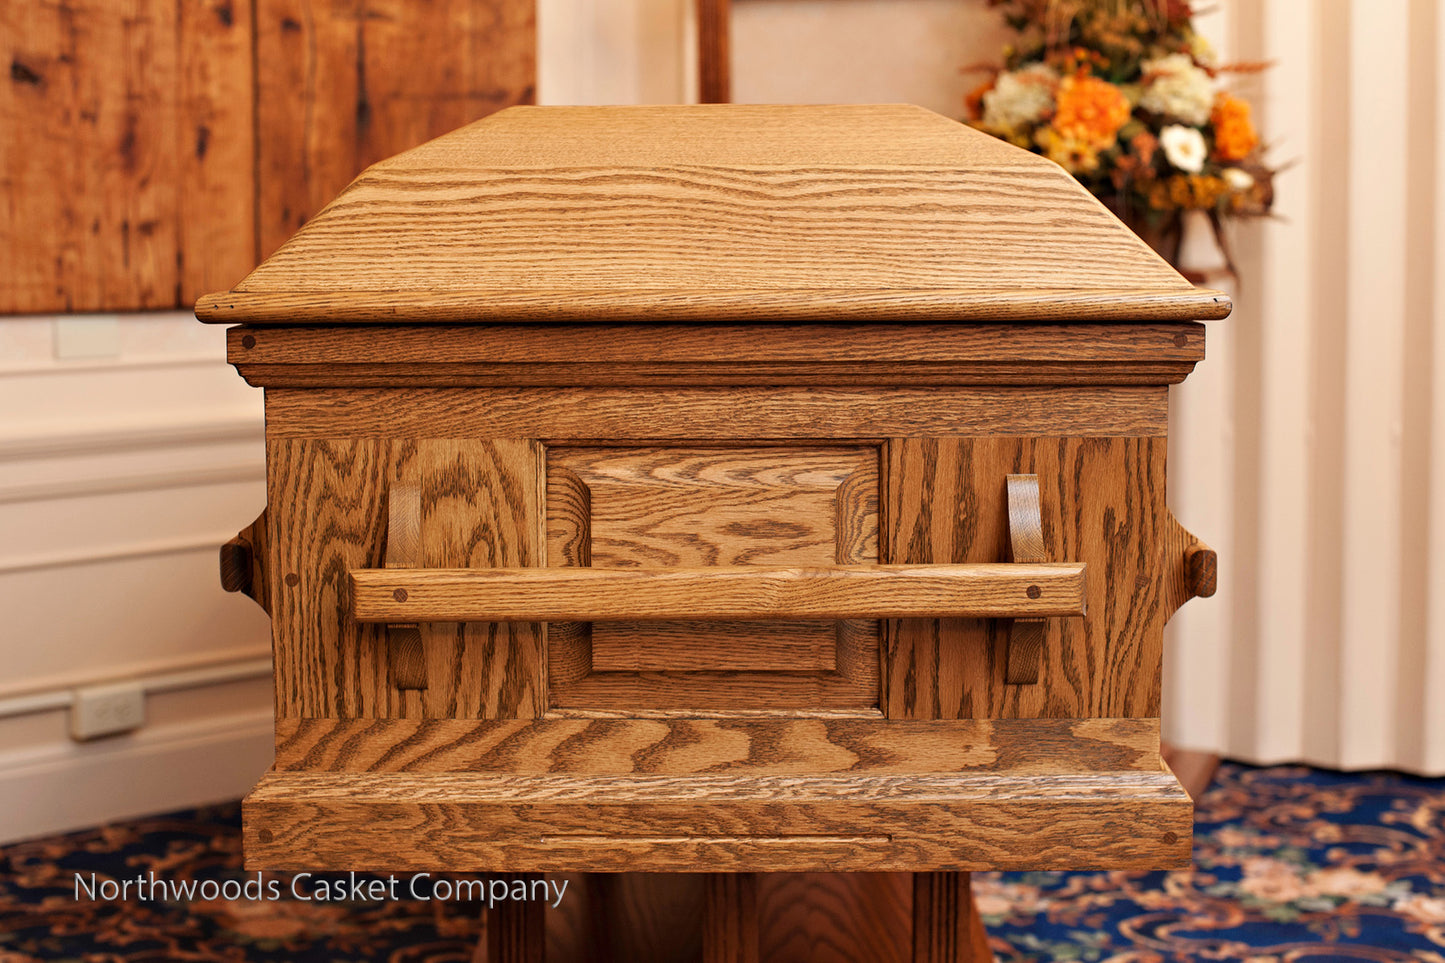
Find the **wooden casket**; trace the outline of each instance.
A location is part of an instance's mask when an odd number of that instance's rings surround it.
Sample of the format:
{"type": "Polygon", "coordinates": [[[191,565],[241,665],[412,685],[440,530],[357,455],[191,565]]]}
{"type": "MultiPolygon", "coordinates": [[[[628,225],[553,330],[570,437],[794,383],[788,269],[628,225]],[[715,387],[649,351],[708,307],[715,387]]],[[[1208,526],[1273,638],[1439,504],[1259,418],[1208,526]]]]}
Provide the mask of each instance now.
{"type": "Polygon", "coordinates": [[[1228,298],[1190,285],[1056,165],[917,107],[712,107],[512,108],[372,167],[233,290],[200,300],[201,321],[229,324],[229,361],[265,394],[268,507],[223,553],[224,578],[271,612],[276,672],[276,762],[244,803],[245,860],[253,868],[546,872],[959,871],[1006,868],[1171,868],[1190,859],[1192,803],[1159,757],[1162,626],[1182,602],[1213,591],[1213,554],[1176,523],[1164,499],[1168,392],[1204,355],[1204,320],[1228,314],[1228,298]]]}

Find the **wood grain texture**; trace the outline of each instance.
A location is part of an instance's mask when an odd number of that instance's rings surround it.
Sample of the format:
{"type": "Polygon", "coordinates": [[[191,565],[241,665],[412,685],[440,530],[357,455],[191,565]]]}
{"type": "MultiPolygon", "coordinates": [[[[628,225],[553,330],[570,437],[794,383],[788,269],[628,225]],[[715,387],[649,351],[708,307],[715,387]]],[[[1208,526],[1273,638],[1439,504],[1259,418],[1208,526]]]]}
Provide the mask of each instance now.
{"type": "Polygon", "coordinates": [[[357,623],[335,589],[347,569],[380,564],[384,548],[386,490],[395,476],[410,479],[421,489],[421,557],[426,564],[533,565],[541,562],[541,448],[526,441],[283,441],[268,441],[268,496],[277,565],[271,575],[273,630],[278,668],[277,716],[360,716],[415,715],[463,718],[537,716],[546,708],[541,628],[527,623],[426,625],[421,630],[428,684],[424,692],[393,688],[384,629],[357,623]]]}
{"type": "Polygon", "coordinates": [[[0,261],[12,269],[0,301],[4,312],[150,309],[191,305],[201,294],[236,282],[368,164],[501,108],[531,99],[535,72],[533,0],[453,0],[423,4],[378,0],[365,4],[295,0],[140,0],[127,4],[66,0],[55,4],[9,4],[0,14],[0,42],[10,63],[10,77],[0,89],[0,126],[28,134],[0,145],[0,166],[14,214],[0,233],[0,261]]]}
{"type": "MultiPolygon", "coordinates": [[[[911,873],[754,873],[758,959],[765,961],[807,961],[811,963],[908,963],[911,959],[911,873]]],[[[627,960],[654,963],[694,963],[703,958],[703,925],[705,891],[711,874],[549,874],[550,879],[566,878],[568,894],[560,907],[547,909],[547,960],[551,963],[622,963],[627,960]]]]}
{"type": "Polygon", "coordinates": [[[1165,586],[1165,619],[1170,618],[1177,609],[1192,598],[1209,598],[1217,589],[1218,563],[1216,552],[1183,527],[1170,512],[1165,523],[1166,531],[1161,561],[1165,586]]]}
{"type": "Polygon", "coordinates": [[[758,879],[753,873],[706,873],[704,877],[704,901],[702,921],[702,963],[755,963],[759,962],[758,879]]]}
{"type": "Polygon", "coordinates": [[[769,961],[808,961],[812,963],[908,963],[911,926],[907,885],[911,874],[866,872],[843,874],[819,873],[771,873],[759,877],[759,929],[760,957],[769,961]]]}
{"type": "Polygon", "coordinates": [[[763,291],[750,288],[731,288],[678,298],[674,288],[647,288],[623,292],[563,289],[475,291],[436,291],[413,295],[367,290],[340,295],[311,292],[225,292],[206,295],[196,302],[197,317],[205,323],[259,325],[432,323],[548,324],[585,322],[734,323],[805,323],[843,321],[879,323],[985,322],[1128,322],[1137,318],[1154,323],[1223,319],[1233,308],[1227,296],[1214,291],[1162,295],[1152,290],[1125,288],[1098,295],[1050,288],[991,289],[983,293],[971,288],[922,289],[903,286],[848,295],[814,287],[802,286],[763,291]]]}
{"type": "MultiPolygon", "coordinates": [[[[384,563],[388,568],[415,568],[422,563],[421,532],[421,494],[418,485],[397,481],[390,486],[388,494],[387,529],[384,563]]],[[[425,647],[418,623],[392,623],[387,626],[388,661],[393,685],[400,689],[425,689],[427,685],[425,647]]]]}
{"type": "MultiPolygon", "coordinates": [[[[539,901],[519,901],[505,900],[487,909],[485,938],[487,950],[486,963],[545,963],[545,904],[539,901]]],[[[541,876],[528,875],[519,878],[529,886],[541,876]]]]}
{"type": "Polygon", "coordinates": [[[834,712],[849,717],[876,716],[878,699],[877,685],[866,685],[829,670],[792,670],[788,671],[707,669],[687,671],[664,671],[592,672],[571,684],[551,691],[551,706],[555,712],[641,715],[655,712],[665,714],[766,713],[797,713],[834,712]]]}
{"type": "Polygon", "coordinates": [[[255,98],[256,70],[252,47],[253,0],[183,0],[174,6],[178,24],[179,85],[175,141],[164,148],[178,152],[177,228],[179,288],[175,305],[190,306],[202,295],[241,276],[260,260],[256,240],[255,98]]]}
{"type": "Polygon", "coordinates": [[[267,441],[268,512],[274,547],[269,583],[275,666],[277,716],[378,715],[391,710],[390,687],[384,674],[378,678],[377,653],[385,651],[384,627],[355,625],[346,616],[344,573],[357,565],[378,565],[382,562],[387,484],[393,445],[385,440],[358,441],[267,441]]]}
{"type": "Polygon", "coordinates": [[[886,545],[890,562],[963,561],[1001,558],[1008,544],[1004,475],[1029,472],[1040,477],[1042,529],[1056,558],[1089,564],[1088,613],[1084,619],[1051,620],[1046,628],[1043,665],[1037,686],[1009,686],[1004,683],[1007,639],[998,626],[976,619],[899,621],[891,624],[885,668],[885,711],[894,718],[1040,717],[1158,715],[1163,621],[1167,614],[1168,578],[1159,563],[1165,545],[1164,444],[1149,438],[1100,438],[999,437],[988,439],[909,439],[890,442],[886,545]]]}
{"type": "Polygon", "coordinates": [[[256,519],[233,539],[224,544],[220,550],[220,576],[223,589],[229,592],[242,592],[252,599],[265,611],[270,612],[269,581],[268,571],[271,551],[268,529],[267,511],[263,509],[256,519]]]}
{"type": "MultiPolygon", "coordinates": [[[[566,897],[558,908],[548,907],[547,963],[630,963],[637,960],[652,963],[695,963],[703,957],[701,923],[704,910],[704,874],[590,873],[570,875],[566,897]]],[[[550,879],[558,879],[557,874],[548,874],[550,879]]]]}
{"type": "Polygon", "coordinates": [[[274,255],[231,291],[200,301],[201,319],[232,323],[495,321],[698,320],[1199,320],[1227,315],[1228,298],[1192,287],[1055,164],[917,107],[708,107],[513,108],[370,168],[274,255]]]}
{"type": "Polygon", "coordinates": [[[8,212],[0,224],[0,260],[5,266],[6,282],[0,295],[0,312],[32,312],[164,307],[175,304],[179,283],[177,181],[179,157],[173,134],[181,76],[178,54],[180,39],[173,3],[145,0],[122,5],[91,0],[47,4],[7,3],[0,10],[0,37],[10,72],[0,83],[0,178],[4,181],[8,212]]]}
{"type": "Polygon", "coordinates": [[[993,959],[971,891],[971,879],[969,873],[951,872],[915,873],[913,879],[913,930],[912,963],[990,963],[993,959]]]}
{"type": "Polygon", "coordinates": [[[708,104],[728,103],[731,99],[730,69],[731,65],[730,36],[731,19],[730,0],[696,0],[696,11],[698,38],[699,103],[708,104]]]}
{"type": "Polygon", "coordinates": [[[954,565],[872,565],[811,568],[743,565],[692,568],[584,569],[495,568],[491,569],[353,569],[350,574],[352,615],[358,622],[537,621],[781,620],[952,617],[997,618],[1083,615],[1086,595],[1085,565],[1081,563],[977,563],[954,565]]]}
{"type": "Polygon", "coordinates": [[[275,764],[277,771],[482,772],[607,774],[768,773],[777,774],[1003,772],[1038,774],[1159,770],[1159,720],[1147,719],[889,721],[839,718],[789,718],[776,715],[750,718],[608,719],[548,718],[544,720],[280,719],[275,764]]]}
{"type": "Polygon", "coordinates": [[[257,75],[258,242],[262,256],[268,255],[319,211],[365,167],[498,110],[533,100],[535,80],[535,16],[533,0],[438,0],[422,4],[396,0],[369,0],[364,4],[299,0],[256,0],[256,60],[266,68],[257,75]]]}
{"type": "Polygon", "coordinates": [[[227,332],[229,359],[251,384],[266,387],[528,385],[672,385],[676,386],[822,384],[882,385],[1027,384],[1161,384],[1179,382],[1203,356],[1203,326],[1195,323],[1163,324],[1075,325],[784,325],[551,325],[388,326],[385,339],[367,328],[238,326],[227,332]]]}
{"type": "MultiPolygon", "coordinates": [[[[878,528],[878,452],[876,448],[650,448],[549,449],[548,471],[568,471],[587,487],[590,566],[601,568],[690,567],[744,565],[807,565],[877,561],[878,528]]],[[[549,543],[566,536],[574,522],[567,520],[554,538],[549,522],[549,543]]]]}
{"type": "MultiPolygon", "coordinates": [[[[839,665],[838,633],[833,622],[715,622],[685,619],[669,621],[630,623],[588,623],[591,640],[590,666],[599,672],[690,671],[834,671],[839,665]],[[608,631],[617,627],[625,631],[608,631]]],[[[874,686],[876,690],[878,633],[875,626],[872,637],[846,643],[858,649],[872,648],[874,686]]]]}
{"type": "MultiPolygon", "coordinates": [[[[776,448],[564,448],[548,450],[549,564],[574,565],[585,556],[587,565],[612,568],[645,565],[825,564],[877,561],[878,457],[877,448],[776,448]]],[[[564,624],[551,675],[553,705],[630,708],[657,707],[645,694],[665,690],[667,707],[686,707],[704,677],[670,679],[654,673],[712,672],[706,679],[716,690],[703,695],[699,705],[789,705],[769,700],[830,690],[819,705],[873,707],[877,704],[879,631],[876,622],[714,622],[686,618],[669,621],[564,624]],[[759,672],[788,672],[789,677],[770,680],[762,691],[743,692],[759,672]],[[590,668],[607,677],[583,683],[587,673],[576,674],[586,645],[590,668]]]]}
{"type": "Polygon", "coordinates": [[[704,865],[715,871],[853,871],[1096,868],[1156,868],[1188,865],[1193,806],[1171,773],[1160,771],[1042,776],[958,775],[664,776],[271,772],[244,800],[247,868],[327,870],[361,865],[378,870],[527,871],[679,871],[704,865]]]}
{"type": "MultiPolygon", "coordinates": [[[[754,875],[758,958],[764,961],[807,961],[811,963],[910,963],[911,873],[767,873],[754,875]]],[[[566,874],[567,896],[560,907],[547,909],[547,960],[551,963],[622,963],[627,960],[654,963],[694,963],[703,958],[703,916],[708,873],[660,874],[566,874]]]]}
{"type": "Polygon", "coordinates": [[[1196,540],[1186,552],[1185,561],[1189,590],[1193,597],[1207,598],[1214,596],[1217,586],[1217,555],[1214,550],[1196,540]]]}
{"type": "MultiPolygon", "coordinates": [[[[427,565],[538,566],[542,563],[542,450],[534,441],[499,439],[490,441],[429,439],[404,445],[398,450],[394,470],[398,478],[415,479],[421,490],[422,558],[427,565]]],[[[544,627],[528,622],[491,623],[475,620],[463,623],[422,625],[428,680],[426,695],[414,702],[409,695],[398,709],[428,717],[537,717],[545,711],[546,696],[544,627]]],[[[420,574],[422,568],[401,571],[420,574]]]]}
{"type": "MultiPolygon", "coordinates": [[[[1038,477],[1034,475],[1008,475],[1005,479],[1011,561],[1033,563],[1049,561],[1042,530],[1038,477]]],[[[1036,619],[1015,619],[1007,626],[1007,645],[1005,659],[1005,683],[1010,684],[1034,684],[1038,682],[1045,641],[1045,621],[1036,619]]]]}
{"type": "Polygon", "coordinates": [[[371,438],[416,437],[541,438],[554,448],[581,441],[604,441],[615,447],[657,442],[698,442],[713,446],[732,441],[797,443],[839,438],[854,446],[867,439],[1049,434],[1082,436],[1164,436],[1167,432],[1167,388],[1162,386],[1078,387],[979,387],[921,389],[813,388],[669,388],[644,391],[613,388],[336,389],[273,389],[266,392],[268,438],[371,438]]]}

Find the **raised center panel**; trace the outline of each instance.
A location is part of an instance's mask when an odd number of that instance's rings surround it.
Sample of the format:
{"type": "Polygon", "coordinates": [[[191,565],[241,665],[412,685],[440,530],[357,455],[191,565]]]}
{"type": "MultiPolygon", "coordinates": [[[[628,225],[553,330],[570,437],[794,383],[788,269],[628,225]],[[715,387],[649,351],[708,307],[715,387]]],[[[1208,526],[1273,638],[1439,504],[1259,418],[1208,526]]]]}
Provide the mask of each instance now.
{"type": "MultiPolygon", "coordinates": [[[[609,568],[859,564],[878,561],[879,451],[874,447],[620,447],[616,448],[554,448],[547,451],[547,565],[609,568]]],[[[549,625],[549,684],[552,707],[567,710],[875,710],[878,703],[878,625],[874,622],[729,622],[677,621],[549,625]]]]}

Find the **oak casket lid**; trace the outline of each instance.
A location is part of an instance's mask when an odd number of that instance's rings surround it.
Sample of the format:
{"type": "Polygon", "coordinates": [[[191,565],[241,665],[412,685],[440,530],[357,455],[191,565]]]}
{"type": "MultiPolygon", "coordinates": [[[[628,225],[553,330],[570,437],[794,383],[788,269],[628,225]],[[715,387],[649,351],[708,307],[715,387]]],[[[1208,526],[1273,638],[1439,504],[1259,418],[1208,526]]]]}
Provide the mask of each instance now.
{"type": "Polygon", "coordinates": [[[214,323],[941,321],[1177,321],[1221,318],[1231,310],[1228,296],[1191,285],[1056,164],[917,106],[513,107],[372,166],[232,290],[200,299],[196,316],[214,323]]]}

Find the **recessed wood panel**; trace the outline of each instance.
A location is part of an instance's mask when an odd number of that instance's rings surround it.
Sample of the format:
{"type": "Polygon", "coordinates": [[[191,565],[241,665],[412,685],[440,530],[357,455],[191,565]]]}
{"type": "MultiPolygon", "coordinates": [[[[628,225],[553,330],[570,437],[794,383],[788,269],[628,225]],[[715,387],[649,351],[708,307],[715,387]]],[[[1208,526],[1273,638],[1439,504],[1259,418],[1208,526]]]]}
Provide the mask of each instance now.
{"type": "Polygon", "coordinates": [[[548,469],[564,469],[576,475],[591,491],[590,530],[592,566],[603,567],[826,564],[877,560],[877,449],[719,448],[616,448],[612,449],[555,449],[548,452],[548,469]],[[860,475],[848,492],[839,491],[856,474],[860,475]]]}
{"type": "MultiPolygon", "coordinates": [[[[704,567],[746,565],[827,565],[878,560],[878,452],[876,448],[695,448],[639,447],[635,448],[557,448],[548,451],[548,565],[612,568],[704,567]]],[[[561,627],[554,634],[549,659],[564,669],[552,671],[552,705],[569,708],[868,708],[876,705],[878,631],[875,623],[798,622],[774,623],[685,621],[663,623],[607,622],[561,627]]]]}
{"type": "Polygon", "coordinates": [[[592,664],[594,671],[696,671],[709,669],[782,671],[801,670],[833,670],[836,666],[837,644],[833,622],[792,622],[724,623],[697,621],[668,621],[630,624],[601,623],[592,625],[592,664]]]}

